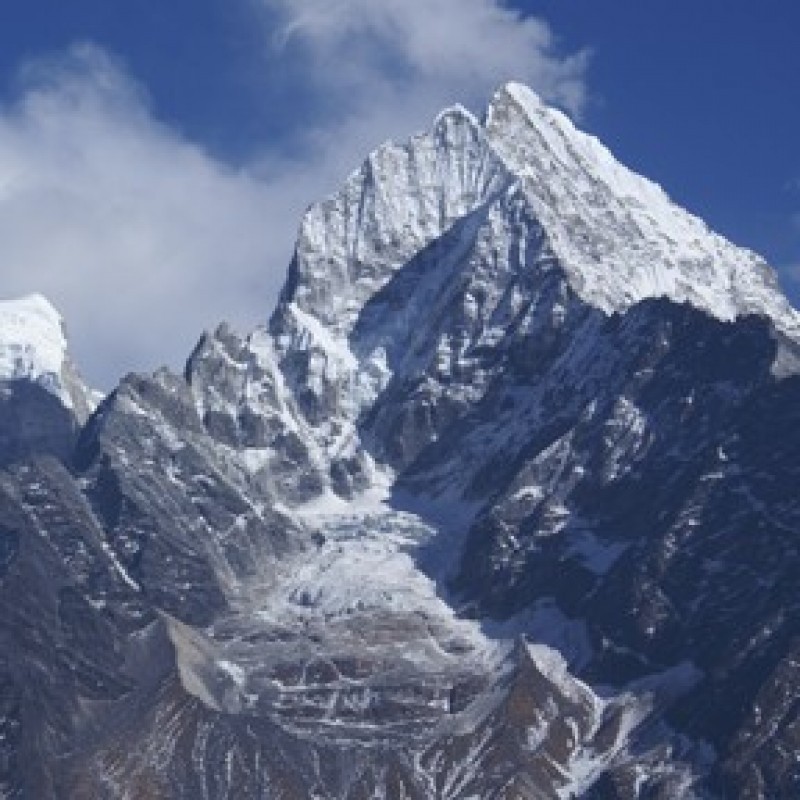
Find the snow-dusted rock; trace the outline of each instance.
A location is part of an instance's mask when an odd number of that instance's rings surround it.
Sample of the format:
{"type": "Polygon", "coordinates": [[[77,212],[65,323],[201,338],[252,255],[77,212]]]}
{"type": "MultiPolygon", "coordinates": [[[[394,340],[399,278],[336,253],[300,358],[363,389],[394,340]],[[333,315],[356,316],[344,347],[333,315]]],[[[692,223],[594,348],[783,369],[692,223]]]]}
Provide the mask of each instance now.
{"type": "MultiPolygon", "coordinates": [[[[237,797],[436,799],[782,797],[798,794],[796,629],[800,377],[793,375],[798,321],[759,257],[724,241],[519,84],[498,91],[482,122],[458,106],[441,113],[428,133],[377,149],[339,192],[308,209],[286,285],[270,324],[243,337],[224,325],[201,338],[182,375],[127,376],[84,426],[66,470],[50,459],[17,466],[0,477],[0,791],[13,797],[29,785],[42,798],[237,797]]],[[[31,387],[65,412],[74,396],[64,378],[65,350],[58,316],[38,299],[6,312],[5,385],[31,387]]]]}

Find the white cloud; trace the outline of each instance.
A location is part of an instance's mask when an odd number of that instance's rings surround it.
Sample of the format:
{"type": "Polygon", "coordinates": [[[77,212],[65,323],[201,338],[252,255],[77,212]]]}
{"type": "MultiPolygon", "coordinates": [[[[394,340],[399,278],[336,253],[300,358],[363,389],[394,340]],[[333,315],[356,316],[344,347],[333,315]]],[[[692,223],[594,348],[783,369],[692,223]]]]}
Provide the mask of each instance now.
{"type": "Polygon", "coordinates": [[[278,38],[286,46],[296,39],[304,45],[312,59],[310,68],[319,84],[350,94],[355,88],[357,101],[369,100],[391,89],[440,96],[440,101],[484,102],[486,95],[500,83],[514,78],[528,82],[550,101],[560,104],[577,115],[585,100],[584,77],[586,53],[564,58],[556,53],[556,43],[550,28],[539,19],[523,15],[497,0],[302,0],[262,0],[267,7],[278,13],[282,26],[278,38]]]}
{"type": "Polygon", "coordinates": [[[93,380],[111,385],[119,374],[132,368],[149,370],[166,361],[179,366],[204,327],[215,325],[224,315],[247,325],[266,317],[286,265],[287,240],[294,229],[304,187],[280,186],[283,196],[248,173],[225,166],[153,119],[141,90],[100,49],[81,45],[62,58],[34,64],[24,70],[24,89],[17,104],[0,112],[0,295],[8,297],[31,291],[43,291],[64,313],[80,366],[93,380]]]}
{"type": "Polygon", "coordinates": [[[268,11],[273,29],[273,40],[279,52],[292,52],[302,57],[307,88],[316,88],[319,97],[324,99],[325,117],[307,134],[312,150],[340,174],[386,138],[399,139],[426,127],[432,117],[444,107],[459,102],[481,112],[496,87],[509,80],[524,81],[548,100],[578,117],[586,101],[585,74],[589,53],[560,56],[555,38],[547,23],[509,8],[502,0],[258,0],[268,11]]]}
{"type": "MultiPolygon", "coordinates": [[[[111,387],[120,374],[131,369],[149,370],[164,362],[179,367],[201,331],[225,318],[245,328],[269,316],[288,263],[302,208],[334,188],[368,151],[387,138],[401,139],[426,126],[437,111],[456,100],[480,108],[497,85],[510,78],[526,81],[549,99],[577,113],[584,100],[585,55],[558,58],[550,29],[538,20],[511,11],[498,0],[255,0],[273,23],[265,85],[295,80],[298,90],[319,100],[312,125],[297,132],[293,158],[266,141],[259,161],[238,169],[222,162],[153,117],[145,91],[101,48],[83,44],[58,58],[36,61],[23,69],[18,102],[0,110],[0,298],[38,290],[48,295],[65,314],[78,364],[93,382],[111,387]],[[282,60],[302,55],[303,69],[281,71],[282,60]]],[[[276,109],[290,117],[293,109],[276,109]]]]}

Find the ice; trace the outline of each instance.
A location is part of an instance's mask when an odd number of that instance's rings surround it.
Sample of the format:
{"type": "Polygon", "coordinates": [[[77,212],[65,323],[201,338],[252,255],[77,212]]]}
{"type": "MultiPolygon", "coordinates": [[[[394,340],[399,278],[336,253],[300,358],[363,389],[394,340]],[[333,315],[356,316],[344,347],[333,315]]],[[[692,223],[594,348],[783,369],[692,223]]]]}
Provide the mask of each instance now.
{"type": "Polygon", "coordinates": [[[303,552],[296,561],[281,565],[281,574],[270,586],[257,591],[261,618],[273,625],[295,624],[317,636],[323,645],[340,652],[352,648],[355,653],[364,646],[363,637],[376,619],[397,624],[398,652],[402,659],[413,661],[422,669],[439,670],[443,664],[461,662],[461,667],[471,660],[484,666],[500,656],[504,648],[485,636],[477,622],[459,618],[441,595],[434,579],[419,568],[416,556],[418,549],[437,535],[437,530],[415,514],[395,510],[373,499],[362,498],[356,506],[329,495],[307,506],[297,515],[309,529],[318,534],[320,543],[314,552],[303,552]],[[448,654],[447,646],[458,642],[458,653],[448,654]],[[365,628],[358,628],[360,618],[365,628]]]}
{"type": "Polygon", "coordinates": [[[19,299],[0,302],[0,380],[15,380],[24,379],[37,383],[60,399],[66,408],[72,408],[72,399],[64,383],[62,374],[66,357],[67,344],[60,315],[43,295],[33,294],[19,299]]]}

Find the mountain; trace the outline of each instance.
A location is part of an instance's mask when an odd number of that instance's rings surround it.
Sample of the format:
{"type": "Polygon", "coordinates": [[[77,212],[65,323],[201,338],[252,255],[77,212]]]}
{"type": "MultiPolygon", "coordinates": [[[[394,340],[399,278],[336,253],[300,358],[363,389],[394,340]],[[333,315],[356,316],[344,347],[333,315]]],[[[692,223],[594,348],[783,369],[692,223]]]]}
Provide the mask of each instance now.
{"type": "MultiPolygon", "coordinates": [[[[9,798],[410,798],[791,798],[800,793],[800,676],[799,583],[800,322],[763,260],[716,235],[520,84],[500,88],[482,121],[458,106],[443,112],[425,135],[377,149],[336,194],[307,210],[283,293],[268,325],[243,337],[224,325],[202,337],[181,374],[128,375],[85,421],[55,314],[39,299],[10,307],[0,328],[0,353],[34,353],[18,362],[3,355],[4,386],[48,394],[76,438],[29,437],[5,451],[0,487],[0,794],[9,798]]],[[[51,411],[20,401],[27,411],[49,426],[51,411]]]]}
{"type": "Polygon", "coordinates": [[[46,299],[37,294],[12,301],[0,302],[0,467],[33,453],[50,453],[62,458],[68,458],[81,424],[86,421],[92,407],[92,396],[81,380],[68,354],[62,321],[58,313],[46,299]]]}

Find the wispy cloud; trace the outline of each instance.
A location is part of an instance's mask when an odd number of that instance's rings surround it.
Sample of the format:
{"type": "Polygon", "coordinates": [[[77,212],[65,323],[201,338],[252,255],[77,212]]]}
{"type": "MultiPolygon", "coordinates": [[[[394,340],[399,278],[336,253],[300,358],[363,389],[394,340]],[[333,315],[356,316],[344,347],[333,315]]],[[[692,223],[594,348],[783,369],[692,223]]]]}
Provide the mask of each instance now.
{"type": "MultiPolygon", "coordinates": [[[[154,117],[146,92],[110,55],[94,45],[79,45],[58,57],[34,61],[22,70],[17,102],[0,109],[0,297],[40,290],[52,298],[65,315],[79,363],[94,382],[111,386],[120,372],[182,362],[201,330],[224,318],[246,327],[269,316],[287,265],[302,208],[329,191],[378,143],[422,129],[440,108],[457,100],[480,108],[497,84],[511,78],[527,81],[549,99],[578,114],[583,103],[586,54],[559,57],[553,35],[545,23],[510,10],[499,0],[350,0],[254,0],[269,19],[264,48],[273,67],[264,74],[265,85],[286,80],[312,100],[312,124],[297,130],[293,156],[265,141],[259,159],[243,167],[226,164],[154,117]],[[282,73],[281,62],[293,59],[303,66],[282,73]]],[[[274,113],[292,115],[288,106],[274,113]]]]}

